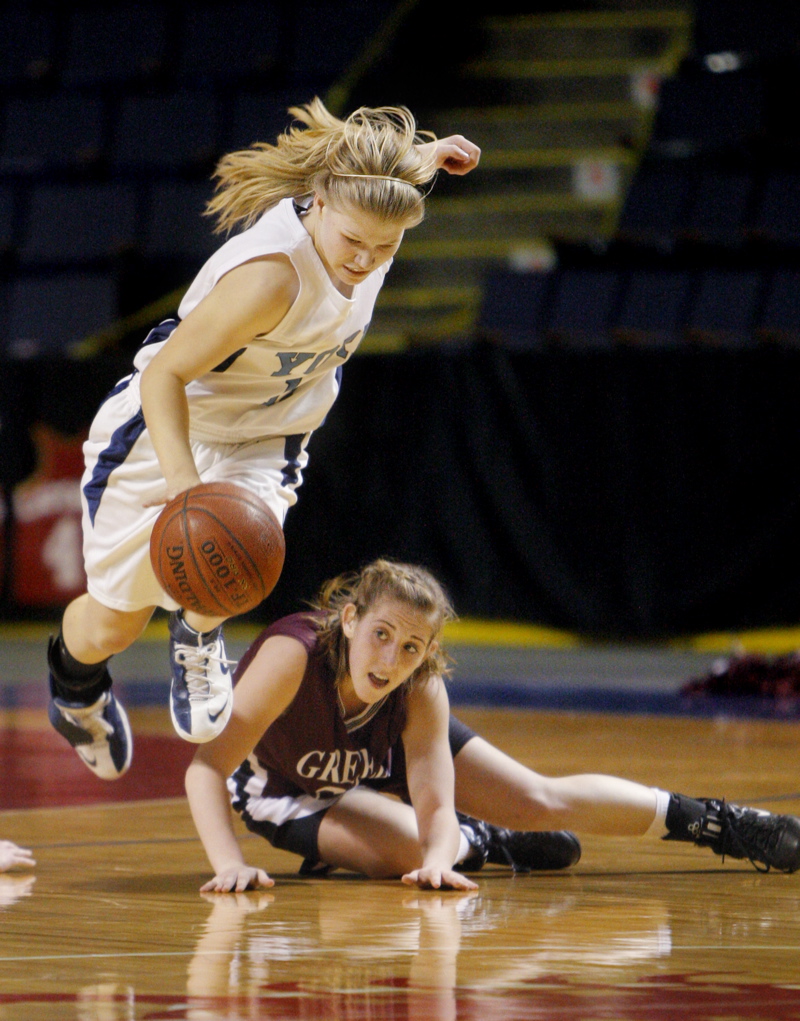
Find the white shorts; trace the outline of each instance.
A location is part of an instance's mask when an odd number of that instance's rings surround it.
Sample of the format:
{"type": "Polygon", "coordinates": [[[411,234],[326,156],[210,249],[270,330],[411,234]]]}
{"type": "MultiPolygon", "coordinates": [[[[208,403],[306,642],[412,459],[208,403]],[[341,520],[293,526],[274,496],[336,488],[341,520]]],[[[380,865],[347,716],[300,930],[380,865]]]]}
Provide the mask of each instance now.
{"type": "Polygon", "coordinates": [[[252,753],[226,781],[233,809],[238,812],[249,830],[265,838],[274,846],[300,855],[306,860],[301,872],[318,864],[318,835],[319,827],[327,811],[345,797],[350,801],[365,794],[368,787],[356,785],[341,793],[318,797],[307,794],[267,797],[263,794],[268,778],[266,770],[258,761],[252,753]]]}
{"type": "MultiPolygon", "coordinates": [[[[134,611],[157,605],[172,611],[179,607],[158,584],[150,563],[149,548],[151,530],[163,506],[143,507],[152,500],[165,501],[166,485],[142,415],[137,386],[130,386],[131,376],[116,385],[96,415],[83,449],[86,467],[81,484],[84,554],[89,593],[105,606],[122,611],[134,611]]],[[[296,495],[308,457],[305,449],[310,434],[299,436],[275,437],[236,444],[219,444],[191,441],[191,449],[202,481],[228,481],[241,484],[264,499],[283,526],[288,508],[296,502],[296,495]]]]}
{"type": "MultiPolygon", "coordinates": [[[[344,792],[316,797],[309,794],[289,795],[278,797],[265,797],[263,792],[268,780],[267,772],[252,753],[227,780],[227,786],[233,807],[243,815],[249,827],[265,835],[272,828],[284,826],[327,811],[344,796],[344,792]],[[256,823],[254,828],[249,823],[256,823]]],[[[346,792],[350,794],[360,789],[356,785],[346,792]]]]}

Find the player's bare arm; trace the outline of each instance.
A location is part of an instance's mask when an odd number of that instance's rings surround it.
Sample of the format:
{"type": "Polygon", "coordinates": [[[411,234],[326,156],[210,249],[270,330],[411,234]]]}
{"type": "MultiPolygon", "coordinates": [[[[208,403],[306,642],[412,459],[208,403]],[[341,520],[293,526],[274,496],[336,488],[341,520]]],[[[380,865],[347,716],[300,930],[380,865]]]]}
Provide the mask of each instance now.
{"type": "Polygon", "coordinates": [[[200,481],[189,444],[189,415],[185,385],[222,363],[226,358],[252,341],[254,337],[271,331],[282,321],[296,297],[299,284],[297,274],[286,256],[276,255],[253,260],[230,271],[179,325],[142,374],[141,385],[142,410],[167,484],[166,498],[170,499],[200,481]]]}
{"type": "Polygon", "coordinates": [[[416,814],[423,861],[421,867],[402,877],[404,884],[425,887],[446,887],[468,890],[477,888],[476,884],[453,869],[459,846],[460,834],[454,807],[454,769],[448,741],[449,706],[444,683],[438,676],[426,683],[413,688],[409,694],[407,723],[402,737],[406,756],[409,795],[416,814]]]}
{"type": "Polygon", "coordinates": [[[293,700],[301,683],[307,662],[307,654],[301,643],[287,636],[273,636],[263,644],[234,689],[234,704],[230,720],[221,735],[209,743],[199,746],[186,775],[186,790],[195,825],[216,875],[201,888],[201,892],[238,892],[251,887],[274,885],[265,872],[246,864],[234,832],[226,779],[254,748],[260,737],[293,700]]]}

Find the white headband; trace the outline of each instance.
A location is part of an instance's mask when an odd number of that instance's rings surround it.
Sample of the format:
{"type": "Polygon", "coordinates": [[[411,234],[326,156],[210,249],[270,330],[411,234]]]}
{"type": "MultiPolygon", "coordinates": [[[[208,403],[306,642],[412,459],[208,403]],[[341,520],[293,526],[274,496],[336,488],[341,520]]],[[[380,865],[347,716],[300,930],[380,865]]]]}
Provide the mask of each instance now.
{"type": "Polygon", "coordinates": [[[334,172],[332,172],[335,177],[351,178],[374,179],[392,181],[409,185],[413,187],[417,187],[411,182],[397,177],[385,175],[369,174],[349,174],[334,172]]]}

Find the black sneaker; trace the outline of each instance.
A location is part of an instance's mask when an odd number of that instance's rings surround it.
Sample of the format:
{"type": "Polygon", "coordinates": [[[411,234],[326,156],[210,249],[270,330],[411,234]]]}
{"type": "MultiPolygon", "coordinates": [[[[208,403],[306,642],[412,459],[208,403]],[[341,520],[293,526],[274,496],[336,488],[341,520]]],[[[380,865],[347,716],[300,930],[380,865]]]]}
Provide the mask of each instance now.
{"type": "Polygon", "coordinates": [[[788,815],[776,815],[766,811],[743,807],[713,799],[699,799],[708,807],[705,816],[695,824],[697,831],[694,840],[700,846],[709,846],[717,855],[739,859],[747,859],[760,871],[776,870],[791,873],[800,868],[800,818],[788,815]]]}
{"type": "Polygon", "coordinates": [[[516,872],[526,872],[563,869],[576,864],[581,857],[581,848],[577,837],[569,831],[516,831],[498,827],[457,812],[458,820],[473,849],[472,853],[457,867],[460,872],[477,871],[486,863],[508,865],[516,872]]]}

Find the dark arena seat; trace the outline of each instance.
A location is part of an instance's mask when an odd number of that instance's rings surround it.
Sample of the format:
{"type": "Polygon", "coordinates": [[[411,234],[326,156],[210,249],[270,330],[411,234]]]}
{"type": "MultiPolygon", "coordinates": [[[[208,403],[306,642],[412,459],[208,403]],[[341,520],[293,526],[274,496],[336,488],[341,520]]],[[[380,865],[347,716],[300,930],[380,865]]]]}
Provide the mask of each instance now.
{"type": "Polygon", "coordinates": [[[558,273],[548,323],[548,334],[555,340],[565,345],[577,347],[596,348],[608,347],[612,344],[611,323],[620,289],[620,274],[612,269],[564,269],[558,273]]]}
{"type": "Polygon", "coordinates": [[[38,5],[22,0],[5,0],[0,6],[0,84],[5,87],[35,83],[47,75],[51,68],[56,34],[56,14],[54,6],[38,5]]]}
{"type": "Polygon", "coordinates": [[[689,168],[681,164],[668,162],[663,165],[645,163],[634,177],[624,203],[617,232],[619,238],[626,241],[667,249],[674,246],[679,228],[688,205],[691,185],[689,168]]]}
{"type": "Polygon", "coordinates": [[[251,80],[257,81],[275,74],[283,58],[290,29],[285,8],[280,5],[249,2],[218,3],[188,3],[182,6],[179,33],[179,54],[176,67],[176,78],[182,82],[218,82],[237,84],[251,80]]]}
{"type": "Polygon", "coordinates": [[[134,245],[136,236],[137,194],[133,185],[118,182],[103,183],[41,184],[32,189],[26,230],[20,248],[20,258],[23,263],[50,263],[57,264],[82,263],[111,258],[134,245]]]}
{"type": "Polygon", "coordinates": [[[733,150],[757,137],[763,125],[765,110],[765,87],[762,75],[757,71],[741,71],[718,75],[705,71],[674,76],[662,84],[653,132],[653,144],[656,151],[674,156],[687,156],[733,150]]]}
{"type": "Polygon", "coordinates": [[[749,204],[754,188],[754,175],[746,171],[722,170],[713,167],[700,173],[685,216],[681,221],[680,234],[684,240],[722,248],[738,248],[745,244],[749,204]]]}
{"type": "Polygon", "coordinates": [[[706,269],[699,276],[698,289],[687,319],[688,337],[698,341],[733,347],[753,346],[756,342],[754,328],[757,305],[762,287],[762,276],[758,271],[706,269]]]}
{"type": "Polygon", "coordinates": [[[66,87],[93,85],[118,86],[153,78],[163,69],[167,50],[167,16],[166,5],[154,3],[124,3],[100,7],[76,7],[69,11],[62,81],[66,87]]]}
{"type": "Polygon", "coordinates": [[[218,152],[221,110],[219,97],[213,89],[180,89],[162,93],[125,96],[120,102],[111,145],[111,165],[116,171],[146,173],[183,171],[204,166],[212,161],[218,152]]]}
{"type": "Polygon", "coordinates": [[[767,176],[754,216],[752,230],[754,238],[774,245],[800,248],[800,172],[776,171],[767,176]]]}
{"type": "Polygon", "coordinates": [[[102,153],[105,105],[100,97],[78,93],[63,92],[45,96],[20,96],[9,98],[5,104],[0,159],[0,170],[11,173],[23,174],[86,168],[96,161],[102,153]]]}
{"type": "Polygon", "coordinates": [[[15,276],[10,285],[7,338],[5,352],[16,357],[34,357],[63,356],[69,354],[71,346],[111,323],[116,315],[117,282],[113,274],[66,271],[56,274],[15,276]]]}
{"type": "Polygon", "coordinates": [[[478,322],[478,332],[494,342],[516,349],[534,349],[543,347],[546,342],[546,313],[553,286],[553,274],[549,272],[515,272],[511,270],[501,270],[487,275],[478,322]]]}
{"type": "Polygon", "coordinates": [[[212,235],[214,225],[212,220],[202,215],[206,203],[212,195],[211,182],[199,181],[164,180],[154,182],[148,191],[142,236],[142,250],[147,257],[166,257],[190,260],[197,267],[221,244],[221,239],[212,235]]]}
{"type": "Polygon", "coordinates": [[[665,347],[680,346],[684,341],[685,322],[691,284],[691,275],[684,271],[666,271],[643,269],[632,271],[624,288],[619,313],[614,324],[614,335],[621,341],[642,346],[665,347]]]}
{"type": "Polygon", "coordinates": [[[772,273],[768,284],[762,312],[755,331],[763,340],[795,346],[800,346],[800,269],[778,269],[772,273]]]}
{"type": "Polygon", "coordinates": [[[17,205],[17,188],[11,184],[2,184],[0,188],[0,255],[11,250],[15,241],[15,229],[17,205]]]}

